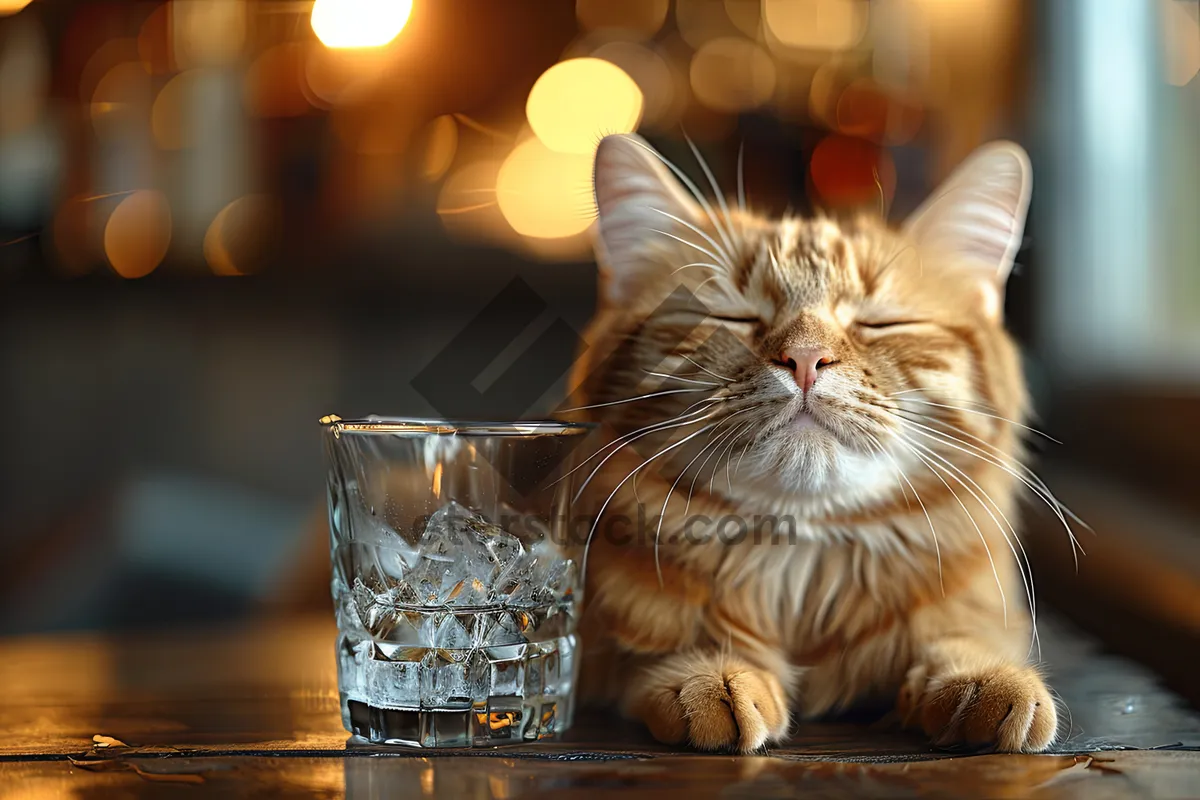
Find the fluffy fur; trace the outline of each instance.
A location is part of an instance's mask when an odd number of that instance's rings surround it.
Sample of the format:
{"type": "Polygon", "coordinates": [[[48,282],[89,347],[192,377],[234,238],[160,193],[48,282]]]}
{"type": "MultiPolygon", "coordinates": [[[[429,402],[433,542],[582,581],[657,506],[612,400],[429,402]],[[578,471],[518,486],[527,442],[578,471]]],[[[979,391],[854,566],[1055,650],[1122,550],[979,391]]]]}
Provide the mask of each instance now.
{"type": "Polygon", "coordinates": [[[604,139],[595,162],[602,296],[574,382],[583,416],[601,423],[597,452],[576,471],[584,506],[600,516],[588,548],[583,677],[585,694],[643,721],[658,740],[712,750],[752,751],[786,735],[792,713],[810,718],[883,697],[940,745],[983,745],[1009,751],[1044,751],[1054,740],[1059,718],[1046,685],[1033,665],[1032,595],[1015,530],[1017,490],[1028,487],[1058,510],[1048,490],[1021,462],[1020,440],[1027,406],[1018,353],[1001,320],[1004,283],[1020,241],[1029,192],[1028,160],[1012,143],[992,144],[973,155],[898,232],[871,218],[768,219],[682,189],[678,172],[636,136],[604,139]],[[807,394],[787,357],[794,352],[824,353],[807,394]]]}

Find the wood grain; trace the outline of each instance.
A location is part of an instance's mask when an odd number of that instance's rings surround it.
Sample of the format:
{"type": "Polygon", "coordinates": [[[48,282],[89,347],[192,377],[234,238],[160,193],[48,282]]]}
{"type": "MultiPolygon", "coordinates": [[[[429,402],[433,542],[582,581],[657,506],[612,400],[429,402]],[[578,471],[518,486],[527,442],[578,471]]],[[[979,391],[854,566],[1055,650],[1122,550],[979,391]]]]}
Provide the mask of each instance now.
{"type": "Polygon", "coordinates": [[[1060,622],[1048,621],[1041,626],[1048,672],[1071,713],[1073,728],[1055,756],[950,755],[935,751],[920,737],[900,732],[887,717],[796,725],[789,742],[760,756],[738,757],[693,754],[654,743],[642,730],[601,710],[585,712],[562,741],[467,752],[408,750],[367,745],[350,739],[340,725],[332,651],[335,630],[323,617],[275,621],[236,630],[116,638],[88,635],[29,637],[0,643],[0,787],[22,786],[22,796],[155,795],[175,790],[189,795],[372,797],[416,795],[444,797],[591,796],[617,789],[630,798],[677,791],[700,797],[872,797],[957,795],[1067,797],[1082,790],[1097,797],[1188,797],[1200,793],[1200,717],[1133,662],[1099,653],[1093,644],[1060,622]]]}

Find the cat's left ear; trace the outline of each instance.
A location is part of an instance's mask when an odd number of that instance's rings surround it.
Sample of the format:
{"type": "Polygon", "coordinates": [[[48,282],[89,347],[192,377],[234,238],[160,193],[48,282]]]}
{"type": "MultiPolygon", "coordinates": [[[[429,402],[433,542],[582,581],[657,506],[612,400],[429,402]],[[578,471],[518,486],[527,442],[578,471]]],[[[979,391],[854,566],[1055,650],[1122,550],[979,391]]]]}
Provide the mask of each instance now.
{"type": "Polygon", "coordinates": [[[906,221],[904,227],[920,249],[941,254],[980,272],[986,283],[997,290],[997,299],[1001,298],[1017,252],[1021,245],[1031,189],[1031,166],[1026,152],[1016,143],[1002,141],[984,145],[971,154],[906,221]]]}

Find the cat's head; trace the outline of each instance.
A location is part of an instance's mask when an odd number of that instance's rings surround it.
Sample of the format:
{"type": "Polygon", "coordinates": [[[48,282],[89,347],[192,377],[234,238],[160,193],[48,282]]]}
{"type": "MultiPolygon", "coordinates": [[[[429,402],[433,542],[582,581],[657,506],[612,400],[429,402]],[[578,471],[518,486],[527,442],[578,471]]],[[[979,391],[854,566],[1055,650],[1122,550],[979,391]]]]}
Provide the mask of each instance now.
{"type": "Polygon", "coordinates": [[[599,213],[597,253],[601,271],[599,310],[588,338],[597,355],[589,359],[582,388],[595,417],[612,424],[665,474],[715,491],[802,498],[830,507],[855,507],[900,495],[905,475],[949,472],[964,446],[1010,451],[1015,445],[1011,423],[1024,413],[1024,390],[1015,348],[1002,327],[1003,290],[1022,236],[1030,188],[1029,160],[1016,144],[990,144],[973,154],[898,231],[869,216],[769,219],[747,212],[735,201],[706,200],[684,176],[635,135],[603,139],[595,161],[595,193],[599,213]]]}

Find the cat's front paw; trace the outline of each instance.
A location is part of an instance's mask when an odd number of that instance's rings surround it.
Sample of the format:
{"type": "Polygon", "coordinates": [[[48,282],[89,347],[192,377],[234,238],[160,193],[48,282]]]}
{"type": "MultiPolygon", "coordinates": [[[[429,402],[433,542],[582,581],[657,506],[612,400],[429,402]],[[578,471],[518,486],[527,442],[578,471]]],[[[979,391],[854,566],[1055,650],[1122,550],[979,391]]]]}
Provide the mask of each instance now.
{"type": "Polygon", "coordinates": [[[925,666],[919,664],[910,670],[898,700],[898,708],[907,723],[920,725],[937,746],[990,746],[1004,752],[1042,752],[1054,742],[1058,724],[1057,709],[1041,676],[1033,668],[1007,665],[991,667],[973,672],[929,675],[925,666]]]}
{"type": "Polygon", "coordinates": [[[629,711],[644,722],[657,740],[670,744],[688,743],[700,750],[751,752],[785,735],[788,725],[788,710],[784,692],[777,679],[769,673],[747,665],[715,660],[689,664],[664,664],[649,672],[629,711]]]}

